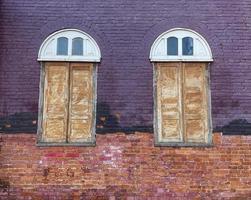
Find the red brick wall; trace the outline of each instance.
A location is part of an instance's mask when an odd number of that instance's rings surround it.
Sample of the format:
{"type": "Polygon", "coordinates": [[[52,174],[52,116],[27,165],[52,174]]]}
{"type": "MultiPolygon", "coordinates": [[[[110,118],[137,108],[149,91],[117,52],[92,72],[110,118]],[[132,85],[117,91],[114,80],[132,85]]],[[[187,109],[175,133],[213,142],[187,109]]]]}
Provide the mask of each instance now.
{"type": "Polygon", "coordinates": [[[124,199],[134,199],[133,197],[140,199],[180,199],[251,199],[251,136],[221,136],[221,134],[214,134],[214,146],[210,148],[183,148],[153,147],[153,134],[143,133],[138,133],[127,135],[118,132],[117,134],[97,135],[97,147],[35,147],[36,140],[35,135],[23,134],[16,135],[4,134],[0,135],[1,142],[0,175],[0,199],[124,199]]]}

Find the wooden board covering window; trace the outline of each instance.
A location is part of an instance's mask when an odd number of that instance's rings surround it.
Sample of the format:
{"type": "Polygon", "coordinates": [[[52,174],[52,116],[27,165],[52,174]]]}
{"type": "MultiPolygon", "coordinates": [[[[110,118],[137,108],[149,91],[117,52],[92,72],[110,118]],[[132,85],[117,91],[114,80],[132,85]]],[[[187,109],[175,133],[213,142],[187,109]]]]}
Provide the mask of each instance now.
{"type": "Polygon", "coordinates": [[[68,142],[82,142],[87,140],[91,138],[92,121],[93,121],[92,117],[93,111],[93,83],[92,78],[93,68],[88,64],[75,63],[71,64],[70,79],[70,98],[69,113],[69,117],[68,142]]]}
{"type": "Polygon", "coordinates": [[[208,84],[206,76],[206,63],[158,63],[156,67],[156,106],[157,128],[157,134],[159,142],[194,143],[207,143],[208,141],[209,126],[208,101],[208,89],[207,91],[208,84]]]}
{"type": "Polygon", "coordinates": [[[202,143],[207,141],[208,131],[208,108],[207,85],[205,73],[206,68],[205,64],[197,63],[183,63],[183,95],[184,95],[183,99],[184,105],[184,129],[185,137],[187,142],[195,142],[202,143]]]}
{"type": "Polygon", "coordinates": [[[159,130],[159,139],[163,141],[178,142],[182,142],[182,122],[181,99],[181,84],[180,73],[181,69],[178,63],[167,63],[165,64],[158,64],[157,69],[157,93],[158,117],[158,121],[161,123],[158,123],[159,130]]]}
{"type": "Polygon", "coordinates": [[[65,143],[69,143],[90,141],[92,136],[92,129],[94,125],[93,110],[94,112],[94,99],[95,95],[93,91],[94,86],[93,81],[93,64],[89,63],[77,63],[55,62],[46,62],[44,68],[44,80],[43,105],[42,128],[42,142],[65,143]]]}
{"type": "Polygon", "coordinates": [[[47,63],[45,66],[45,70],[44,93],[44,98],[43,121],[43,133],[42,137],[44,142],[66,142],[67,123],[68,107],[68,95],[69,89],[68,84],[69,72],[68,67],[69,69],[69,64],[65,63],[47,63]]]}

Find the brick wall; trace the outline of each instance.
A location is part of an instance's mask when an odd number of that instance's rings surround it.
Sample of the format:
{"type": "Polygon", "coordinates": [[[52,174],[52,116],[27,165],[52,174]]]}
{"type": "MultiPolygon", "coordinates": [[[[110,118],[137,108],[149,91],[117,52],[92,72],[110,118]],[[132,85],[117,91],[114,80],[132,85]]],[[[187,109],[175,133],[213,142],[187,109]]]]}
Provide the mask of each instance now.
{"type": "Polygon", "coordinates": [[[153,147],[153,134],[138,133],[128,135],[121,133],[102,135],[97,135],[97,147],[35,147],[36,139],[34,135],[24,134],[15,135],[5,134],[0,135],[1,146],[0,159],[0,199],[123,199],[136,199],[144,199],[148,198],[153,199],[251,199],[251,136],[224,136],[215,133],[213,138],[214,144],[211,148],[187,148],[153,147]]]}
{"type": "Polygon", "coordinates": [[[54,31],[64,28],[75,28],[85,31],[95,38],[101,49],[102,59],[98,73],[98,117],[105,115],[108,120],[105,132],[109,129],[120,129],[132,131],[139,130],[146,130],[151,131],[153,121],[152,66],[148,59],[151,45],[157,36],[170,28],[181,27],[193,29],[203,35],[211,46],[215,62],[211,66],[211,80],[213,123],[215,129],[219,130],[233,120],[237,122],[237,131],[242,127],[249,127],[249,134],[251,129],[251,91],[251,73],[250,69],[251,61],[250,51],[251,47],[251,0],[230,1],[226,0],[193,0],[189,1],[179,0],[152,0],[148,1],[142,0],[136,1],[130,0],[84,1],[74,0],[70,1],[46,0],[42,1],[14,0],[2,0],[0,4],[1,8],[0,17],[0,96],[0,131],[25,132],[35,132],[36,128],[34,124],[37,114],[39,86],[39,64],[36,60],[39,48],[44,39],[54,31]],[[240,119],[245,119],[246,123],[242,125],[240,119]]]}

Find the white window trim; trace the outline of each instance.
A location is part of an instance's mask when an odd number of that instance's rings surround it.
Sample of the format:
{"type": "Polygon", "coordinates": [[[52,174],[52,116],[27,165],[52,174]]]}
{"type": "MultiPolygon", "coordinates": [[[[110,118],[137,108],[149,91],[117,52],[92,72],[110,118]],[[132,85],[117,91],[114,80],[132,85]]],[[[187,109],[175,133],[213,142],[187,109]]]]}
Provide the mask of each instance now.
{"type": "Polygon", "coordinates": [[[101,54],[100,49],[95,40],[88,34],[80,30],[76,29],[64,29],[53,33],[46,38],[40,47],[38,55],[38,61],[66,61],[87,62],[100,62],[101,58],[101,54]],[[72,51],[72,39],[78,37],[82,38],[84,43],[83,48],[83,55],[81,56],[77,56],[71,55],[72,51]],[[68,38],[68,55],[57,55],[57,38],[59,38],[60,37],[64,37],[68,38]]]}
{"type": "Polygon", "coordinates": [[[191,62],[196,61],[207,62],[211,62],[213,61],[212,52],[209,45],[205,39],[198,33],[190,29],[180,28],[175,28],[167,31],[163,33],[156,39],[151,47],[150,54],[150,61],[155,62],[171,62],[184,61],[191,62]],[[189,37],[193,38],[194,44],[194,50],[193,48],[194,55],[188,56],[186,56],[182,55],[182,38],[184,38],[185,37],[189,37]],[[167,38],[169,38],[170,37],[174,37],[178,38],[178,55],[176,56],[172,55],[172,56],[167,55],[167,38]]]}

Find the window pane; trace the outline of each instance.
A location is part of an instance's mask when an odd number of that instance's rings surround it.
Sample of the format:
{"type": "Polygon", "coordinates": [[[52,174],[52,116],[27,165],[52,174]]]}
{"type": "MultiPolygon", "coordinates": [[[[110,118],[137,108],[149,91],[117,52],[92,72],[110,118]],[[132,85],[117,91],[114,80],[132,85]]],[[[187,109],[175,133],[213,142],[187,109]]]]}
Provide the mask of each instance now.
{"type": "Polygon", "coordinates": [[[57,39],[57,55],[68,55],[68,38],[65,37],[61,37],[57,39]]]}
{"type": "Polygon", "coordinates": [[[193,38],[189,37],[186,37],[182,39],[182,49],[183,55],[193,55],[193,38]]]}
{"type": "Polygon", "coordinates": [[[83,39],[79,37],[78,38],[74,38],[72,41],[72,55],[83,55],[83,39]]]}
{"type": "Polygon", "coordinates": [[[175,37],[169,37],[167,40],[167,55],[178,55],[178,39],[175,37]]]}

